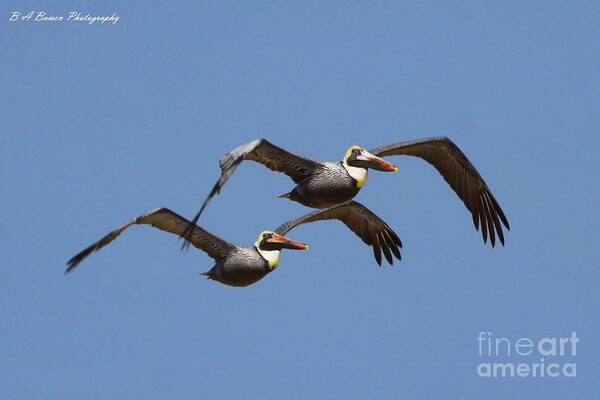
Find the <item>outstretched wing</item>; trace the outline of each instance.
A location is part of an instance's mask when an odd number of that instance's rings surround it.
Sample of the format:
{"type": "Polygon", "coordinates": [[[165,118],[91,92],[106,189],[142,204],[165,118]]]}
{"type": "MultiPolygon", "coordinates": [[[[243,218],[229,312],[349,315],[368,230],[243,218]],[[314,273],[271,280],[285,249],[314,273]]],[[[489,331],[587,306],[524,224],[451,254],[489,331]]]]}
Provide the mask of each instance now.
{"type": "Polygon", "coordinates": [[[475,227],[478,231],[481,224],[484,243],[487,242],[488,232],[492,247],[495,247],[495,239],[496,233],[500,241],[504,246],[504,237],[500,220],[507,229],[511,228],[501,208],[483,179],[474,166],[457,146],[449,139],[445,137],[437,137],[379,146],[369,151],[373,154],[379,156],[404,155],[419,157],[423,159],[434,166],[464,203],[471,213],[475,227]]]}
{"type": "MultiPolygon", "coordinates": [[[[97,251],[114,240],[125,230],[133,225],[151,225],[161,230],[169,232],[180,236],[188,226],[189,221],[170,210],[166,208],[158,208],[123,225],[108,234],[98,241],[76,255],[67,262],[68,267],[65,273],[72,271],[80,262],[93,252],[97,251]]],[[[223,258],[234,245],[225,241],[197,226],[194,226],[190,238],[190,242],[196,247],[205,252],[214,259],[223,258]]]]}
{"type": "Polygon", "coordinates": [[[376,261],[380,266],[382,261],[381,252],[382,250],[387,260],[391,266],[393,263],[392,253],[396,258],[401,259],[399,248],[401,248],[402,244],[399,238],[393,230],[379,217],[363,205],[355,201],[348,201],[331,207],[326,209],[318,210],[307,214],[299,218],[286,222],[276,229],[275,232],[283,236],[292,229],[300,224],[322,220],[337,219],[341,221],[357,235],[362,239],[365,244],[372,246],[376,261]]]}
{"type": "Polygon", "coordinates": [[[221,171],[221,175],[218,180],[209,193],[197,214],[193,218],[188,229],[181,235],[186,241],[183,245],[184,249],[188,245],[187,240],[193,226],[195,226],[201,214],[213,196],[219,193],[221,189],[231,175],[240,163],[244,160],[251,160],[262,164],[274,171],[283,173],[291,177],[295,183],[299,183],[308,176],[321,167],[321,163],[292,153],[282,149],[272,144],[264,139],[258,139],[243,145],[222,156],[219,161],[221,171]]]}

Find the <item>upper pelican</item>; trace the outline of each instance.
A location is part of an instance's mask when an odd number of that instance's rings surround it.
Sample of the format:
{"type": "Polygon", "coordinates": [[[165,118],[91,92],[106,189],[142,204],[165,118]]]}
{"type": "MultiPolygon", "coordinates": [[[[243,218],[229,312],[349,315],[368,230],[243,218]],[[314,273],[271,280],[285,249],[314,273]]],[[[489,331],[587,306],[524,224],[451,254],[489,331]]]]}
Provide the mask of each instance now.
{"type": "MultiPolygon", "coordinates": [[[[211,198],[217,194],[238,165],[244,160],[251,160],[262,164],[275,171],[286,173],[297,185],[288,193],[280,196],[314,208],[325,208],[352,199],[366,182],[369,168],[381,171],[398,171],[397,167],[384,161],[380,156],[405,155],[420,157],[434,166],[464,203],[471,214],[477,231],[481,223],[483,240],[485,244],[489,233],[491,245],[495,246],[496,233],[500,241],[504,246],[504,237],[500,221],[510,230],[508,220],[483,179],[476,169],[459,148],[447,137],[436,137],[379,146],[368,151],[359,146],[352,146],[346,152],[341,162],[322,162],[309,159],[284,150],[272,144],[265,139],[258,139],[237,148],[223,156],[219,162],[222,171],[221,175],[192,221],[194,225],[211,198]]],[[[187,239],[189,235],[189,228],[182,236],[187,239]]]]}
{"type": "MultiPolygon", "coordinates": [[[[197,226],[193,226],[190,241],[192,245],[205,252],[217,262],[209,271],[200,274],[229,286],[247,286],[259,280],[275,269],[280,263],[280,249],[308,249],[307,245],[282,236],[298,225],[319,220],[338,219],[346,225],[367,244],[372,246],[377,263],[381,264],[381,250],[392,265],[392,253],[400,260],[400,254],[398,248],[402,246],[398,237],[385,222],[361,204],[352,201],[327,209],[317,211],[287,222],[274,231],[263,231],[252,246],[237,246],[218,237],[197,226]]],[[[129,227],[136,224],[147,225],[181,236],[191,222],[166,208],[159,208],[122,225],[76,255],[67,262],[68,267],[66,273],[71,271],[90,254],[111,242],[129,227]]]]}

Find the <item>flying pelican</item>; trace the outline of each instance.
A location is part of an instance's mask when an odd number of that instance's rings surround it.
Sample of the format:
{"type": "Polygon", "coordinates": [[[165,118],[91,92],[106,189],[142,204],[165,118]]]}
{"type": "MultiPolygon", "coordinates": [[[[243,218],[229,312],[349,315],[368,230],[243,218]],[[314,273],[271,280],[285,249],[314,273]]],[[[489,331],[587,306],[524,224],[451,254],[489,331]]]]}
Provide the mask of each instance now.
{"type": "MultiPolygon", "coordinates": [[[[261,279],[276,268],[280,261],[280,249],[308,249],[307,245],[288,238],[283,235],[296,226],[301,224],[320,220],[337,219],[345,224],[368,245],[372,246],[377,263],[381,264],[381,250],[392,265],[392,253],[400,260],[400,254],[398,248],[402,246],[399,238],[384,221],[361,204],[352,201],[327,209],[317,211],[287,222],[274,231],[263,231],[252,246],[237,246],[218,237],[197,226],[193,227],[190,239],[191,244],[205,252],[217,262],[209,271],[200,274],[229,286],[247,286],[261,279]]],[[[90,254],[100,249],[114,240],[125,230],[133,225],[148,225],[180,236],[191,222],[167,208],[158,208],[123,225],[108,234],[70,259],[65,273],[69,273],[90,254]]]]}
{"type": "MultiPolygon", "coordinates": [[[[341,162],[323,162],[313,160],[294,154],[272,144],[265,139],[258,139],[241,146],[226,154],[219,160],[221,175],[190,224],[190,228],[181,236],[187,240],[190,231],[213,196],[219,193],[221,189],[235,169],[244,160],[251,160],[262,164],[274,171],[286,174],[297,184],[290,192],[279,196],[313,208],[325,208],[352,199],[366,183],[368,176],[368,169],[383,171],[398,171],[397,167],[384,161],[381,157],[396,155],[407,155],[421,158],[434,166],[463,202],[472,215],[473,222],[477,231],[480,224],[484,243],[487,243],[488,233],[492,247],[495,246],[496,233],[503,246],[504,238],[500,219],[506,228],[510,229],[508,221],[484,180],[473,165],[458,147],[448,137],[436,137],[379,146],[367,151],[362,146],[351,146],[346,152],[341,162]]],[[[185,242],[183,248],[190,243],[185,242]]]]}

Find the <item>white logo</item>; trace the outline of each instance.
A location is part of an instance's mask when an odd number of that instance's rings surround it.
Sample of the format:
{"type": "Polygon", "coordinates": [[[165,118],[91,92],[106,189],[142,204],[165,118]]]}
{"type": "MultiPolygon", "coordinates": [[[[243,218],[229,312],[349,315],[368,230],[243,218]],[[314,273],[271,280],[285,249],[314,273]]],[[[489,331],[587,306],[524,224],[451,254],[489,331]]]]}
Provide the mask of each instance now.
{"type": "Polygon", "coordinates": [[[54,22],[81,22],[89,24],[98,23],[102,24],[109,23],[115,25],[119,20],[120,18],[115,11],[111,16],[105,15],[92,15],[88,13],[84,13],[79,11],[71,11],[62,15],[50,15],[43,11],[31,11],[24,13],[17,11],[13,11],[9,17],[9,22],[47,22],[45,23],[54,22]]]}
{"type": "Polygon", "coordinates": [[[576,377],[576,365],[574,361],[577,351],[577,344],[580,340],[574,330],[569,337],[545,337],[537,339],[522,337],[515,340],[504,337],[496,337],[490,332],[479,332],[477,339],[479,356],[492,359],[478,364],[476,373],[481,377],[576,377]],[[523,362],[509,362],[518,357],[523,362]],[[494,362],[500,359],[505,362],[494,362]]]}

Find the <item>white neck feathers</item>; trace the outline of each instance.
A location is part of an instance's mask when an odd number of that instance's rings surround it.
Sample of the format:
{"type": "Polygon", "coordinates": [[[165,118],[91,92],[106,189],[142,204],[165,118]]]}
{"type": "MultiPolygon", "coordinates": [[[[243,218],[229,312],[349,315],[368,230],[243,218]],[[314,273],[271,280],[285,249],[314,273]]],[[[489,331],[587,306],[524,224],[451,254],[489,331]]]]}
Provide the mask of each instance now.
{"type": "Polygon", "coordinates": [[[367,182],[368,176],[368,169],[359,167],[354,167],[347,164],[346,161],[343,161],[342,164],[352,178],[356,180],[358,188],[361,188],[367,182]]]}
{"type": "Polygon", "coordinates": [[[264,250],[260,249],[258,243],[255,243],[255,247],[262,257],[267,261],[269,269],[273,269],[277,267],[280,261],[280,250],[264,250]]]}

